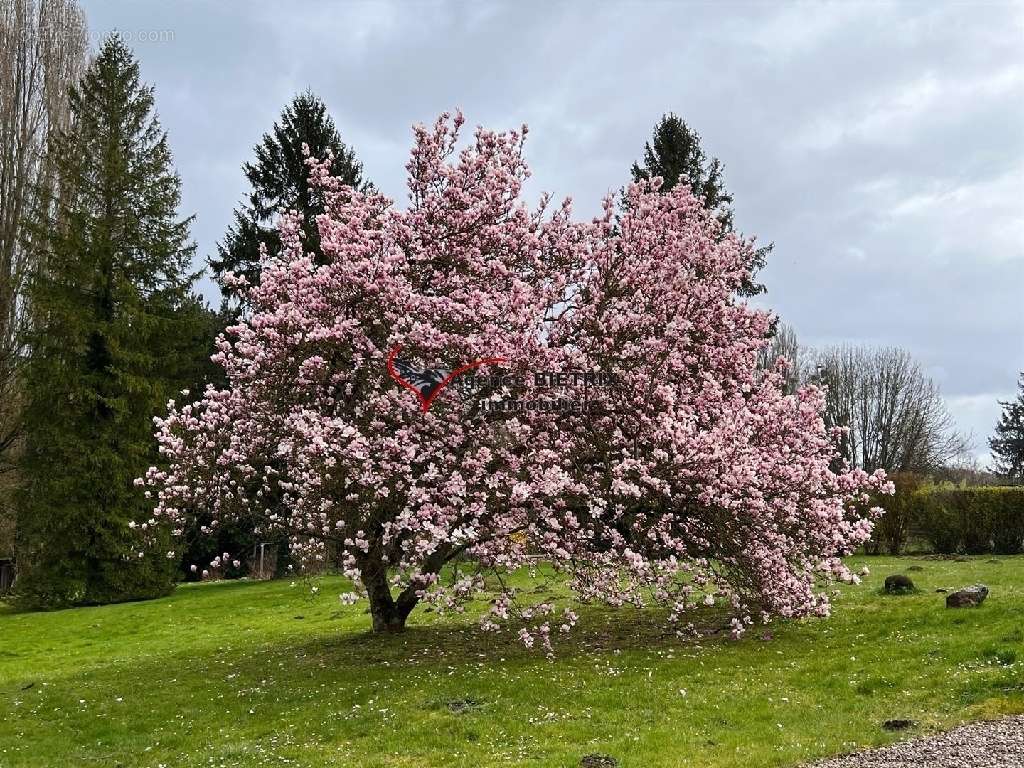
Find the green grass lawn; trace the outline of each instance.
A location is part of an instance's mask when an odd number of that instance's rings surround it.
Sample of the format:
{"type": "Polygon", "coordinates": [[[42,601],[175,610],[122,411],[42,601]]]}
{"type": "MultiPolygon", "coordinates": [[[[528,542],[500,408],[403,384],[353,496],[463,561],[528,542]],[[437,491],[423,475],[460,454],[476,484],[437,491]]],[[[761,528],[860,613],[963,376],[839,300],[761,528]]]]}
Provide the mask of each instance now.
{"type": "Polygon", "coordinates": [[[668,635],[653,611],[585,609],[572,643],[560,642],[553,662],[510,637],[477,632],[475,618],[415,611],[406,634],[393,637],[370,636],[364,604],[340,606],[341,579],[324,578],[315,597],[303,584],[238,582],[183,586],[168,598],[142,603],[27,615],[0,608],[0,766],[502,766],[575,767],[588,752],[612,755],[625,767],[784,766],[897,738],[880,727],[889,718],[913,718],[915,734],[973,719],[1024,711],[1024,557],[959,561],[855,557],[855,567],[867,562],[873,573],[858,587],[844,588],[831,618],[772,625],[770,639],[760,627],[738,642],[719,635],[695,642],[668,635]],[[946,610],[938,587],[955,588],[979,580],[993,591],[981,609],[946,610]],[[921,591],[899,598],[878,594],[885,575],[907,571],[921,591]]]}

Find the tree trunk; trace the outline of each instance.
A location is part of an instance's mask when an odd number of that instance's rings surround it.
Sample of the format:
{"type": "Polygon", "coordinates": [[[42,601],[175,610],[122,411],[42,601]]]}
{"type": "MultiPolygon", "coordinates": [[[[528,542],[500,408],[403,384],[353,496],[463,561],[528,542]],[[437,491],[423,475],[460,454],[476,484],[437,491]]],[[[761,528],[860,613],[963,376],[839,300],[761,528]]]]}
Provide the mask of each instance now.
{"type": "MultiPolygon", "coordinates": [[[[404,631],[407,618],[419,601],[423,584],[409,583],[397,597],[393,597],[387,579],[388,568],[379,536],[371,541],[370,549],[360,563],[361,579],[369,600],[373,631],[394,633],[404,631]]],[[[443,546],[425,558],[420,570],[422,574],[437,574],[446,561],[459,551],[443,546]]]]}
{"type": "Polygon", "coordinates": [[[395,633],[404,631],[406,619],[418,600],[414,594],[407,588],[396,601],[392,596],[386,577],[386,567],[380,562],[367,562],[362,569],[362,580],[368,596],[372,621],[372,628],[375,633],[395,633]]]}
{"type": "Polygon", "coordinates": [[[385,600],[371,598],[370,605],[373,633],[396,633],[404,631],[409,611],[403,609],[388,596],[385,600]]]}

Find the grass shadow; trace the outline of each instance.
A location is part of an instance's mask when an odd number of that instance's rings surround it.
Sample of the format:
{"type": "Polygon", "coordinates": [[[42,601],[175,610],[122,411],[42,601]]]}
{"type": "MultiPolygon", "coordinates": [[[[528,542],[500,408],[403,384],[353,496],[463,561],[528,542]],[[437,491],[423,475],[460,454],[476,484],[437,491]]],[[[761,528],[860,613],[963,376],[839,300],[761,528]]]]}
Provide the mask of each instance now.
{"type": "MultiPolygon", "coordinates": [[[[427,659],[444,660],[448,664],[477,663],[482,655],[508,659],[544,659],[544,652],[539,647],[527,648],[517,636],[518,628],[528,625],[510,622],[497,631],[485,631],[474,621],[455,623],[445,621],[426,624],[412,623],[402,632],[394,634],[350,631],[334,637],[322,637],[305,644],[306,651],[332,655],[335,659],[356,658],[365,663],[401,663],[427,659]]],[[[554,656],[558,659],[639,649],[667,649],[721,642],[728,638],[730,613],[713,607],[696,610],[689,618],[694,632],[681,636],[668,622],[668,611],[663,609],[609,608],[596,606],[579,609],[579,623],[566,634],[553,630],[554,656]]]]}

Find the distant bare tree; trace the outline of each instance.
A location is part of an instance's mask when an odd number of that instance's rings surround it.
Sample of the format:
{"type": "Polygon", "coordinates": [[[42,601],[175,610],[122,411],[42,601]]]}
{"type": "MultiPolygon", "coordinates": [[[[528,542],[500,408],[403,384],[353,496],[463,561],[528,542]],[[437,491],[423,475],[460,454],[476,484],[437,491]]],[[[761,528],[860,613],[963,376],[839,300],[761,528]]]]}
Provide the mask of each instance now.
{"type": "Polygon", "coordinates": [[[826,423],[849,428],[840,443],[841,456],[852,465],[871,471],[880,468],[892,472],[928,472],[944,467],[961,459],[969,447],[969,441],[955,429],[955,425],[936,384],[924,374],[916,361],[903,349],[841,346],[827,349],[810,356],[803,373],[805,382],[823,385],[827,389],[826,423]]]}
{"type": "Polygon", "coordinates": [[[22,356],[20,327],[26,316],[23,289],[33,254],[30,222],[54,194],[53,166],[48,155],[49,136],[69,123],[68,87],[78,80],[86,63],[88,45],[85,16],[75,0],[0,0],[0,549],[10,521],[5,504],[19,432],[19,409],[18,372],[22,356]]]}
{"type": "Polygon", "coordinates": [[[968,454],[932,473],[931,478],[935,483],[951,483],[958,486],[991,486],[1005,484],[1005,479],[984,466],[976,456],[968,454]]]}
{"type": "Polygon", "coordinates": [[[780,357],[785,359],[789,367],[786,379],[785,390],[789,395],[795,393],[800,384],[800,349],[795,329],[786,323],[778,322],[768,345],[761,352],[758,359],[758,365],[763,370],[773,368],[780,357]]]}

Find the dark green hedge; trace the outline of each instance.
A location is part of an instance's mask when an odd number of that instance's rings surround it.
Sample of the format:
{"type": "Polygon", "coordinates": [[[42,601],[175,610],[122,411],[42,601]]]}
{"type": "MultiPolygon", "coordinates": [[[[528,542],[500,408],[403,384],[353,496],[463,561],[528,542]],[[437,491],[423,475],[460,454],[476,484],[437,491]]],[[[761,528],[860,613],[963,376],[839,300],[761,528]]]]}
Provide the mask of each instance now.
{"type": "Polygon", "coordinates": [[[946,554],[958,553],[975,554],[993,553],[1000,554],[1017,554],[1024,551],[1024,487],[1002,487],[977,486],[957,488],[928,487],[913,491],[908,500],[909,528],[929,542],[936,552],[946,554]]]}
{"type": "Polygon", "coordinates": [[[871,540],[864,546],[867,554],[900,554],[910,541],[915,549],[923,545],[935,552],[945,554],[1017,554],[1024,551],[1024,486],[937,486],[929,483],[926,477],[911,473],[896,473],[889,476],[896,488],[895,496],[880,497],[874,501],[886,510],[886,514],[877,522],[871,540]]]}
{"type": "Polygon", "coordinates": [[[895,495],[876,498],[874,503],[886,510],[885,514],[876,522],[872,537],[865,547],[868,554],[879,554],[883,552],[894,555],[901,554],[918,520],[916,495],[924,485],[926,479],[920,475],[912,473],[890,473],[889,478],[895,485],[895,495]]]}

